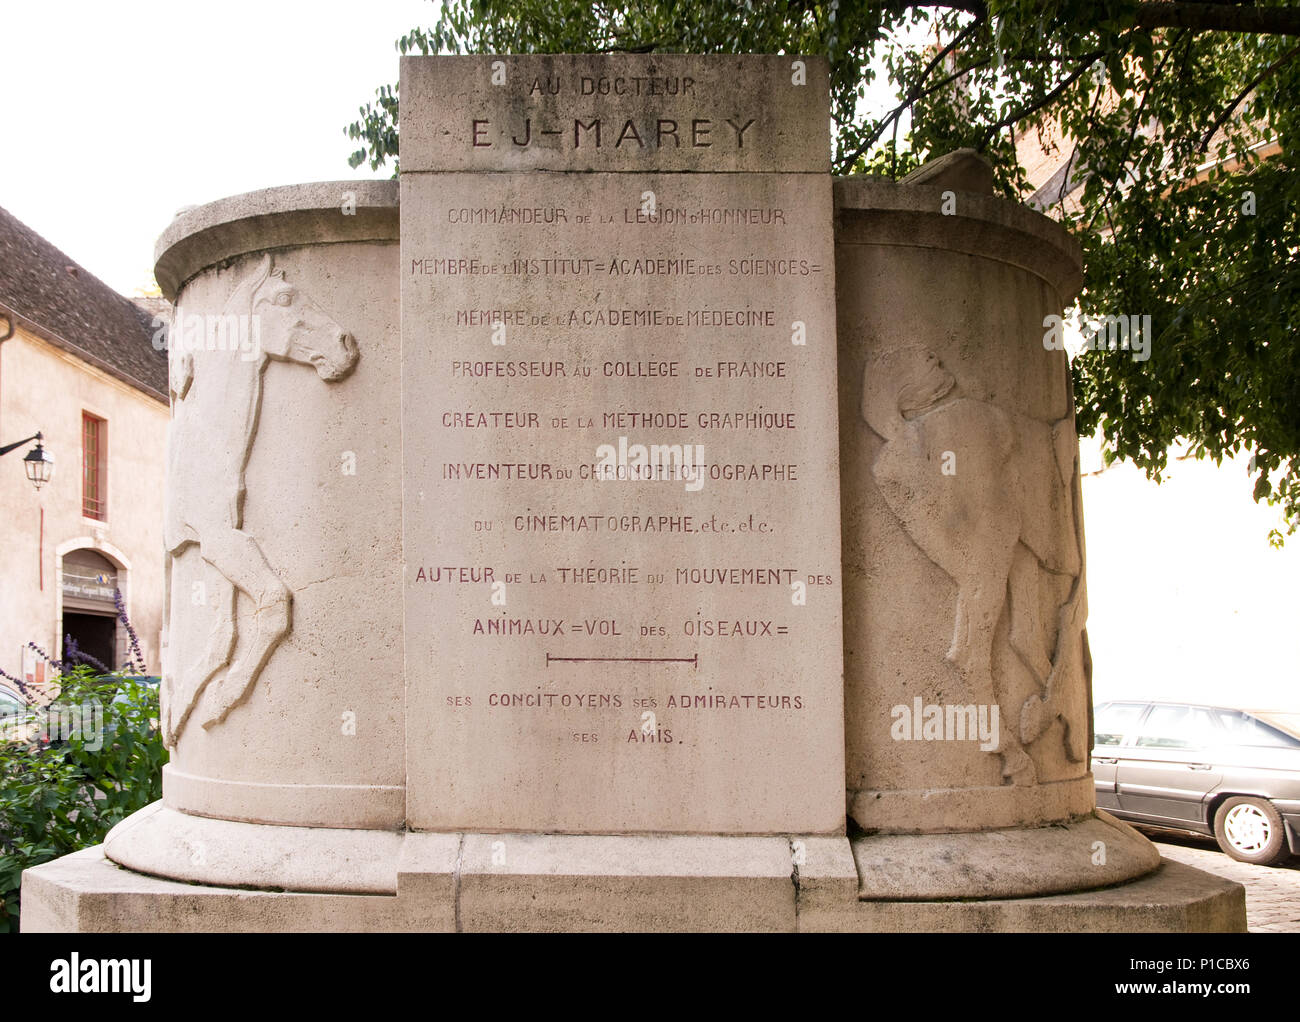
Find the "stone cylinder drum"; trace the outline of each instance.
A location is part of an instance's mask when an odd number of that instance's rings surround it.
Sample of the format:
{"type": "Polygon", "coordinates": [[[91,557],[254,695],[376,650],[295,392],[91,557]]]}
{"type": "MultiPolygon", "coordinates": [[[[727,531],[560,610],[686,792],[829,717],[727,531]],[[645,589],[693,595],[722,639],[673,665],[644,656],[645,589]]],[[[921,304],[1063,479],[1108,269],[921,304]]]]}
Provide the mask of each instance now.
{"type": "Polygon", "coordinates": [[[401,603],[401,434],[397,385],[401,375],[398,291],[398,213],[395,181],[279,187],[215,202],[180,214],[158,243],[157,278],[176,310],[168,339],[172,404],[165,527],[169,609],[165,638],[162,723],[172,759],[165,768],[163,802],[114,832],[105,849],[111,859],[144,872],[214,883],[249,883],[248,861],[267,858],[259,881],[317,889],[390,890],[391,877],[367,866],[330,878],[320,864],[320,845],[352,842],[372,863],[393,857],[388,847],[405,821],[404,704],[401,603]],[[312,840],[313,854],[288,867],[283,852],[310,837],[301,827],[359,832],[312,840]]]}
{"type": "Polygon", "coordinates": [[[1044,346],[1045,317],[1059,315],[1081,286],[1080,248],[1055,222],[991,194],[991,177],[967,154],[920,182],[864,178],[836,182],[838,342],[844,571],[847,810],[865,896],[980,896],[1040,893],[1134,876],[1157,864],[1149,843],[1109,819],[1097,819],[1090,771],[1090,663],[1078,449],[1066,352],[1044,346]],[[1049,854],[1036,870],[1032,862],[971,863],[980,879],[959,879],[960,870],[934,862],[934,874],[893,874],[874,859],[884,836],[945,835],[889,847],[983,857],[983,847],[955,836],[1073,823],[1084,828],[1064,852],[1074,867],[1049,854]],[[1122,854],[1090,855],[1093,840],[1122,847],[1122,854]],[[961,189],[973,177],[990,182],[984,193],[961,189]]]}

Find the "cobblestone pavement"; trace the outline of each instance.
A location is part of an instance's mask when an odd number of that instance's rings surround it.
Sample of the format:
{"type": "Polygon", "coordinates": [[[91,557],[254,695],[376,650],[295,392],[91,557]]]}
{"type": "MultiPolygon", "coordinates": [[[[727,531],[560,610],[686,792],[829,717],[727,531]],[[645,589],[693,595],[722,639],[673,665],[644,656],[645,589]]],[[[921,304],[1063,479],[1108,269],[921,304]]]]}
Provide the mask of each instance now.
{"type": "Polygon", "coordinates": [[[1212,839],[1143,831],[1154,842],[1162,856],[1243,884],[1246,890],[1248,929],[1252,932],[1300,932],[1300,860],[1293,859],[1283,866],[1265,867],[1239,862],[1222,853],[1212,839]]]}

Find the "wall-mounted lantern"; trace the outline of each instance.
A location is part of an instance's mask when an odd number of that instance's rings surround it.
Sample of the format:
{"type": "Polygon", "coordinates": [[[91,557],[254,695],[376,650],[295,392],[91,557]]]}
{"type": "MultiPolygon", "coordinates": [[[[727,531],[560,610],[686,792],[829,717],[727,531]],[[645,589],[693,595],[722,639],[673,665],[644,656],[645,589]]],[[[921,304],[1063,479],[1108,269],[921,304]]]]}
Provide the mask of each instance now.
{"type": "Polygon", "coordinates": [[[51,478],[53,467],[53,459],[51,454],[42,447],[43,434],[39,432],[32,436],[11,444],[0,447],[0,456],[7,454],[32,440],[36,441],[35,447],[24,456],[23,461],[27,477],[38,490],[51,478]]]}

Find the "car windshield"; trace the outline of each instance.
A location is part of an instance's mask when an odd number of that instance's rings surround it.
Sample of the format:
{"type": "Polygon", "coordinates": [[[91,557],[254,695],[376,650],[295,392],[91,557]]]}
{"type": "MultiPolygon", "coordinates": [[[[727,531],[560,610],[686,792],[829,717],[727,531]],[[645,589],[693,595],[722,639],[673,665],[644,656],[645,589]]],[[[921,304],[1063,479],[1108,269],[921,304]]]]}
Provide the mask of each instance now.
{"type": "Polygon", "coordinates": [[[6,692],[0,691],[0,717],[23,713],[26,709],[26,704],[17,697],[6,692]]]}
{"type": "Polygon", "coordinates": [[[1116,746],[1122,744],[1125,734],[1132,732],[1146,705],[1145,703],[1110,703],[1098,708],[1094,725],[1096,746],[1116,746]]]}
{"type": "Polygon", "coordinates": [[[1287,748],[1300,748],[1300,741],[1246,713],[1240,711],[1220,709],[1216,713],[1220,722],[1228,732],[1230,742],[1235,745],[1258,747],[1287,748]]]}

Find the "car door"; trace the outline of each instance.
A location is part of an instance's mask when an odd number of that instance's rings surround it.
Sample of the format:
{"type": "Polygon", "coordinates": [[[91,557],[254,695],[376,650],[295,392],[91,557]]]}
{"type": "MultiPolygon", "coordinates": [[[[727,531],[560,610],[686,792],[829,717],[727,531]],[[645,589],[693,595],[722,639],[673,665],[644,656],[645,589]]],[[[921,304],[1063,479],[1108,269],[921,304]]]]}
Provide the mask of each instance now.
{"type": "Polygon", "coordinates": [[[1098,807],[1104,809],[1118,809],[1116,781],[1118,758],[1127,741],[1130,745],[1136,736],[1137,727],[1150,704],[1143,702],[1107,702],[1096,708],[1094,716],[1094,745],[1091,762],[1098,807]]]}
{"type": "Polygon", "coordinates": [[[1183,704],[1154,704],[1137,729],[1137,736],[1130,747],[1125,747],[1117,765],[1116,795],[1119,806],[1124,812],[1171,824],[1196,825],[1196,830],[1206,826],[1203,805],[1206,796],[1222,779],[1222,770],[1213,759],[1222,741],[1218,726],[1208,708],[1183,704]]]}

